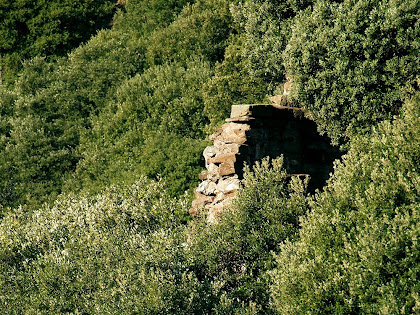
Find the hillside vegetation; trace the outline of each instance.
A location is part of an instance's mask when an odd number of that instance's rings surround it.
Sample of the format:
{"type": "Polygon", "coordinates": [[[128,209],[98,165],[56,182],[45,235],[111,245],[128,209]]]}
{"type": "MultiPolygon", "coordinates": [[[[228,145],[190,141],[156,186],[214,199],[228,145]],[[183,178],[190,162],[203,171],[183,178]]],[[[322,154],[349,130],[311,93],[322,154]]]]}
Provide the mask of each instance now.
{"type": "Polygon", "coordinates": [[[345,0],[341,1],[247,0],[128,0],[115,3],[104,1],[63,1],[34,1],[0,2],[0,308],[6,314],[26,313],[147,314],[409,314],[420,312],[419,248],[420,82],[418,75],[420,48],[419,2],[415,0],[345,0]],[[286,72],[292,78],[291,105],[304,108],[317,127],[345,152],[322,191],[307,193],[308,182],[286,176],[282,158],[264,159],[251,168],[247,167],[241,189],[230,207],[224,210],[217,224],[207,225],[204,212],[193,220],[188,214],[191,192],[203,167],[202,155],[208,136],[228,115],[231,104],[262,102],[282,91],[286,72]]]}

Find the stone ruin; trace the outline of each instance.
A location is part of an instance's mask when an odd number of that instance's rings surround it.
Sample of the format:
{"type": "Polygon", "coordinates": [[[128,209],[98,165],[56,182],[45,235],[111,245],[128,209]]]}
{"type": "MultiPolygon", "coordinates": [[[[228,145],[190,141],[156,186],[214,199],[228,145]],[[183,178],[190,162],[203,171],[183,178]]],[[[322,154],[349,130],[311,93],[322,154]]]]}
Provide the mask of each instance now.
{"type": "Polygon", "coordinates": [[[231,115],[223,125],[210,136],[210,140],[214,142],[212,146],[206,147],[203,153],[205,160],[206,169],[199,176],[201,182],[195,190],[195,198],[189,213],[194,216],[204,207],[208,222],[215,222],[217,214],[231,202],[233,196],[240,186],[240,182],[243,177],[243,168],[245,164],[252,165],[257,161],[267,156],[275,158],[283,154],[284,158],[284,166],[287,172],[292,175],[310,176],[309,190],[313,191],[323,186],[332,170],[334,160],[340,156],[338,149],[330,145],[330,139],[319,134],[315,123],[304,117],[304,111],[298,108],[283,106],[276,104],[256,104],[252,105],[232,105],[231,115]]]}

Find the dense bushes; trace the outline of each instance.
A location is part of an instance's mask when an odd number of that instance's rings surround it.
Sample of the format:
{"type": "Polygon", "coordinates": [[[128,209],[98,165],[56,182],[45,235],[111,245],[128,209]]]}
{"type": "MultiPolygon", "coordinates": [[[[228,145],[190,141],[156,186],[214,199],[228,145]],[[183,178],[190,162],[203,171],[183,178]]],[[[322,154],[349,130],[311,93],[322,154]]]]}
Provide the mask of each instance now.
{"type": "Polygon", "coordinates": [[[143,178],[128,188],[112,187],[95,197],[61,196],[52,207],[44,207],[29,215],[19,209],[3,219],[0,228],[0,305],[3,313],[29,312],[56,313],[74,312],[89,313],[170,313],[175,314],[197,308],[196,304],[200,304],[198,282],[194,276],[185,266],[182,254],[183,237],[178,230],[180,222],[184,221],[186,202],[168,197],[161,182],[150,182],[143,178]]]}
{"type": "Polygon", "coordinates": [[[181,194],[196,183],[198,174],[201,168],[201,153],[204,147],[204,128],[207,121],[202,110],[203,102],[201,91],[202,86],[212,74],[208,63],[197,60],[188,60],[185,67],[176,63],[152,67],[143,73],[128,80],[118,88],[113,99],[92,122],[92,128],[83,134],[79,148],[82,158],[72,179],[66,186],[73,191],[77,185],[86,190],[99,191],[109,183],[132,182],[140,173],[154,178],[159,174],[168,177],[168,190],[173,194],[181,194]]]}
{"type": "Polygon", "coordinates": [[[396,114],[401,106],[401,94],[406,85],[415,84],[416,76],[420,65],[418,56],[419,48],[420,27],[418,17],[419,6],[417,1],[403,0],[390,0],[381,2],[367,0],[345,1],[339,4],[326,1],[318,1],[311,10],[304,11],[296,19],[292,29],[292,35],[283,54],[285,65],[293,78],[296,104],[310,110],[321,131],[326,131],[334,141],[346,141],[354,135],[365,132],[377,122],[396,114]]]}
{"type": "Polygon", "coordinates": [[[79,143],[80,133],[85,127],[89,127],[89,117],[97,112],[114,92],[117,85],[138,68],[136,49],[128,44],[123,45],[121,41],[111,36],[105,31],[100,33],[85,46],[81,46],[66,59],[56,63],[50,63],[40,57],[25,63],[24,71],[15,84],[13,91],[8,93],[15,96],[2,99],[1,106],[8,115],[3,118],[11,132],[4,134],[2,139],[4,146],[0,147],[2,158],[0,162],[0,189],[13,190],[14,199],[1,200],[2,205],[13,206],[21,204],[37,204],[53,200],[60,191],[66,173],[73,171],[78,160],[76,149],[79,143]],[[5,110],[10,107],[14,110],[5,110]]]}
{"type": "Polygon", "coordinates": [[[63,56],[69,51],[85,41],[100,28],[109,27],[114,9],[114,1],[106,0],[90,0],[82,2],[73,0],[49,1],[3,1],[0,5],[0,67],[3,71],[4,81],[13,82],[17,73],[21,70],[23,60],[34,57],[48,57],[52,59],[63,56]]]}
{"type": "Polygon", "coordinates": [[[404,107],[404,117],[380,124],[369,138],[359,137],[353,143],[343,162],[336,166],[335,172],[324,192],[318,194],[311,205],[312,210],[306,218],[302,220],[302,227],[299,233],[300,240],[296,242],[288,242],[281,247],[281,252],[277,259],[278,267],[273,273],[273,296],[278,311],[283,314],[312,312],[318,314],[346,314],[350,313],[389,314],[406,314],[419,312],[419,266],[418,262],[419,248],[418,240],[419,232],[419,184],[420,104],[420,96],[417,92],[416,97],[404,107]]]}
{"type": "Polygon", "coordinates": [[[218,306],[222,313],[233,313],[242,307],[246,309],[266,314],[269,310],[269,283],[266,271],[272,269],[274,261],[273,253],[278,251],[280,243],[287,239],[295,239],[298,229],[298,217],[306,212],[308,206],[305,192],[307,183],[302,182],[297,178],[290,179],[283,168],[283,159],[279,158],[271,162],[267,159],[255,165],[252,171],[245,170],[244,186],[229,209],[225,209],[218,224],[208,225],[203,221],[201,225],[193,226],[190,249],[194,264],[194,269],[204,277],[219,285],[223,300],[228,304],[218,306]]]}
{"type": "Polygon", "coordinates": [[[313,0],[304,0],[300,1],[290,0],[256,0],[254,1],[246,1],[241,5],[234,7],[234,16],[237,21],[241,25],[245,39],[243,47],[242,54],[245,60],[246,70],[251,77],[259,79],[265,82],[271,93],[277,86],[285,80],[285,70],[284,65],[285,61],[282,54],[291,35],[291,30],[294,16],[312,4],[313,0]]]}
{"type": "Polygon", "coordinates": [[[216,63],[214,76],[203,86],[204,106],[204,112],[211,122],[211,129],[219,125],[230,115],[230,111],[232,104],[246,104],[262,102],[267,92],[266,84],[260,78],[249,75],[246,69],[246,58],[242,55],[244,47],[244,36],[240,34],[230,36],[229,44],[226,48],[223,61],[216,63]]]}
{"type": "Polygon", "coordinates": [[[163,313],[167,314],[220,312],[224,313],[245,310],[255,314],[258,310],[266,312],[268,307],[269,287],[264,272],[273,265],[272,251],[277,251],[279,242],[288,237],[293,239],[297,231],[297,217],[305,212],[307,204],[304,192],[304,184],[294,179],[289,183],[280,158],[272,162],[273,170],[269,170],[270,163],[266,160],[256,166],[253,173],[247,171],[244,187],[231,209],[224,214],[220,224],[209,226],[203,221],[198,221],[186,229],[185,223],[189,204],[185,199],[171,199],[162,182],[152,182],[143,177],[131,186],[110,187],[97,196],[60,196],[53,206],[45,206],[29,214],[21,209],[7,215],[0,224],[0,307],[11,312],[29,312],[58,313],[69,312],[102,313],[163,313]]]}
{"type": "Polygon", "coordinates": [[[230,33],[231,17],[229,9],[229,4],[233,1],[225,0],[199,0],[191,5],[186,5],[175,21],[165,28],[158,29],[151,34],[151,40],[148,42],[146,56],[150,65],[162,64],[169,61],[173,61],[182,62],[192,57],[197,56],[214,63],[214,62],[223,58],[224,49],[226,45],[226,41],[230,33]]]}

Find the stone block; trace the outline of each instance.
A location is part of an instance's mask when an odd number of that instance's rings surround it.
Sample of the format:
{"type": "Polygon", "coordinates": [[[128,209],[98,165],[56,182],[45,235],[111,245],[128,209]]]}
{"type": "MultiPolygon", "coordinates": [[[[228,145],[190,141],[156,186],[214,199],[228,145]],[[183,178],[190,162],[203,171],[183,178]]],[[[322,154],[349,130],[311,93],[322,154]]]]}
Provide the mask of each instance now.
{"type": "Polygon", "coordinates": [[[224,193],[222,192],[218,192],[212,203],[216,204],[226,199],[231,198],[235,196],[235,193],[233,192],[224,193]]]}
{"type": "Polygon", "coordinates": [[[221,163],[219,167],[219,175],[221,176],[225,176],[233,174],[235,174],[235,170],[234,163],[232,162],[224,162],[226,163],[221,163]]]}
{"type": "Polygon", "coordinates": [[[195,198],[194,202],[195,202],[200,205],[203,205],[208,204],[213,202],[215,198],[214,196],[210,196],[204,195],[200,193],[195,190],[194,192],[195,198]]]}
{"type": "Polygon", "coordinates": [[[229,178],[220,179],[217,184],[217,190],[224,193],[224,194],[233,192],[234,191],[240,188],[240,181],[238,178],[232,177],[227,177],[229,178]]]}
{"type": "Polygon", "coordinates": [[[214,203],[217,203],[223,200],[224,199],[225,199],[224,195],[225,196],[223,192],[219,191],[216,195],[215,200],[214,198],[214,203]]]}
{"type": "Polygon", "coordinates": [[[208,180],[212,180],[214,181],[220,178],[219,169],[219,168],[216,164],[210,163],[211,164],[207,165],[207,171],[208,169],[207,178],[208,180]]]}
{"type": "Polygon", "coordinates": [[[225,119],[226,122],[248,122],[254,120],[255,120],[255,118],[248,116],[243,116],[239,117],[229,118],[225,119]]]}
{"type": "Polygon", "coordinates": [[[219,164],[224,163],[236,162],[236,155],[234,154],[221,154],[223,155],[218,155],[214,157],[209,160],[209,163],[219,164]]]}
{"type": "Polygon", "coordinates": [[[196,192],[201,194],[209,196],[211,195],[215,195],[217,188],[216,183],[213,183],[215,182],[208,180],[204,180],[206,181],[201,182],[199,186],[196,188],[196,192]]]}
{"type": "Polygon", "coordinates": [[[227,127],[228,123],[226,123],[216,130],[213,134],[209,136],[209,140],[213,141],[219,138],[223,132],[227,127]]]}
{"type": "Polygon", "coordinates": [[[235,143],[226,143],[222,141],[218,140],[215,140],[214,142],[214,146],[219,150],[219,154],[237,154],[239,151],[240,146],[241,148],[241,144],[235,143]]]}
{"type": "Polygon", "coordinates": [[[231,108],[231,113],[230,118],[234,118],[246,116],[252,116],[252,114],[250,110],[251,106],[252,105],[233,105],[231,108]]]}
{"type": "Polygon", "coordinates": [[[208,177],[208,170],[203,170],[199,175],[199,179],[202,180],[202,181],[207,179],[208,177]]]}
{"type": "Polygon", "coordinates": [[[208,146],[204,149],[203,154],[204,157],[209,157],[209,158],[213,157],[217,154],[219,153],[219,149],[217,147],[213,146],[208,146]]]}
{"type": "Polygon", "coordinates": [[[203,155],[205,159],[205,165],[207,165],[211,162],[208,161],[213,157],[215,156],[219,153],[219,149],[217,147],[213,146],[209,146],[205,148],[203,152],[203,155]]]}
{"type": "Polygon", "coordinates": [[[226,143],[233,143],[242,144],[246,142],[246,133],[249,129],[250,131],[250,126],[246,124],[231,123],[227,123],[222,126],[222,128],[209,137],[212,141],[219,140],[226,143]]]}

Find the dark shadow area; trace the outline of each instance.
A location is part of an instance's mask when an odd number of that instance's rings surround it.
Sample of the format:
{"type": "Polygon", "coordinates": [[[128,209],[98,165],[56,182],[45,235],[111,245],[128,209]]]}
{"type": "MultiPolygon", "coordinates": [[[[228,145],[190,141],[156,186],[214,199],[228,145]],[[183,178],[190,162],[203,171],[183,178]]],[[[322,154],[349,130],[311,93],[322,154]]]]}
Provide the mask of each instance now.
{"type": "Polygon", "coordinates": [[[247,123],[252,127],[246,134],[247,138],[246,144],[241,146],[237,158],[237,163],[235,163],[235,171],[241,179],[243,176],[243,169],[244,163],[252,165],[257,161],[267,156],[275,158],[283,154],[284,158],[284,167],[289,174],[306,174],[310,176],[309,191],[312,192],[316,189],[322,188],[333,169],[333,161],[341,157],[342,154],[337,147],[332,146],[329,138],[318,133],[316,123],[304,117],[303,112],[299,109],[287,107],[278,108],[268,105],[260,105],[252,108],[252,117],[255,118],[247,123]]]}

